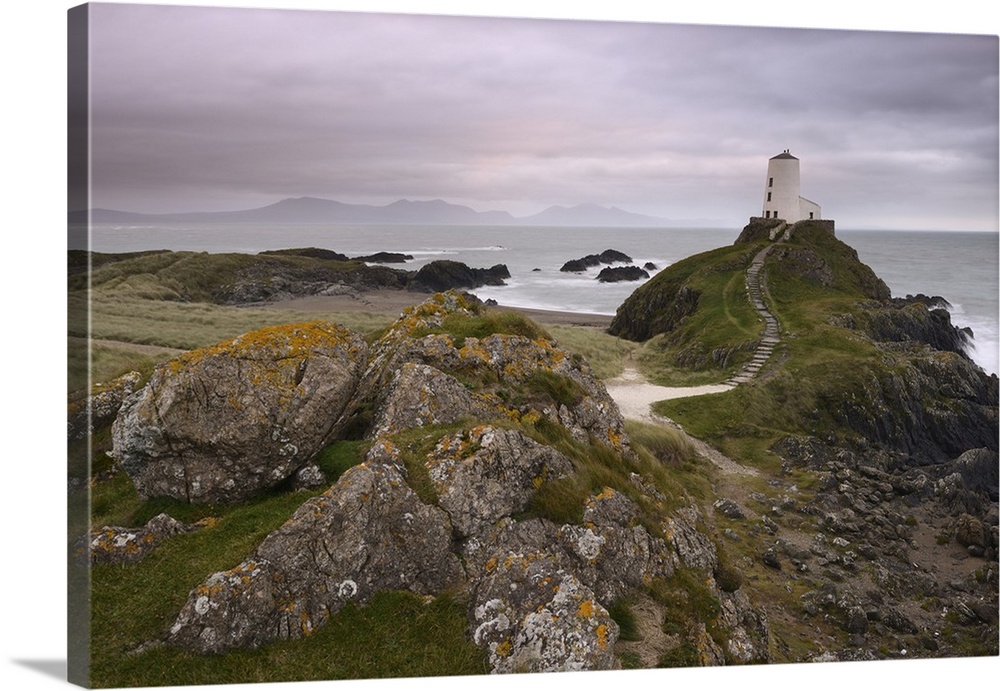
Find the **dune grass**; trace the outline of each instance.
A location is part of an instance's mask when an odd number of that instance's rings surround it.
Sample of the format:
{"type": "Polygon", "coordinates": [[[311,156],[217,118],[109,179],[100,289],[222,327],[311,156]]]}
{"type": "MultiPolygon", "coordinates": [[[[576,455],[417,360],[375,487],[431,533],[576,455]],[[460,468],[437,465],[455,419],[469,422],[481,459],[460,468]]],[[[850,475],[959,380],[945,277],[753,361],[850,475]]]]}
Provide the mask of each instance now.
{"type": "Polygon", "coordinates": [[[610,379],[621,375],[627,365],[631,364],[640,348],[639,344],[613,336],[601,329],[583,326],[550,325],[546,327],[559,346],[587,361],[595,376],[603,380],[610,379]]]}

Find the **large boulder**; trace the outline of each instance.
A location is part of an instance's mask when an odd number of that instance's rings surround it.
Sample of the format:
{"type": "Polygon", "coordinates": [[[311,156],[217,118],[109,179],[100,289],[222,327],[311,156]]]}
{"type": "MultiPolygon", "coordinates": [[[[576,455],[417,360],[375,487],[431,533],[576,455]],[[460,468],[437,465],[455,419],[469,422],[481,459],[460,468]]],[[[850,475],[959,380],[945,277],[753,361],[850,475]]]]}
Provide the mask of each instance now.
{"type": "Polygon", "coordinates": [[[318,452],[355,389],[366,364],[368,348],[362,338],[331,322],[313,322],[260,329],[211,347],[187,353],[157,367],[147,385],[125,401],[113,426],[113,455],[133,481],[142,497],[167,496],[190,502],[229,502],[253,496],[288,479],[318,452]]]}
{"type": "Polygon", "coordinates": [[[573,575],[560,567],[557,559],[543,552],[517,552],[497,555],[488,572],[476,585],[470,607],[470,626],[473,641],[488,651],[492,671],[496,673],[572,671],[611,669],[615,666],[614,648],[620,629],[604,607],[595,600],[593,592],[573,575]]]}
{"type": "Polygon", "coordinates": [[[497,521],[526,509],[533,493],[550,481],[568,476],[574,471],[571,461],[553,448],[539,444],[517,431],[481,426],[442,439],[426,461],[430,478],[438,495],[439,505],[447,511],[457,533],[464,537],[475,535],[493,526],[497,521]]]}
{"type": "Polygon", "coordinates": [[[215,653],[239,647],[257,647],[272,640],[300,638],[312,632],[349,602],[365,603],[378,591],[407,590],[423,595],[439,594],[462,583],[465,574],[456,555],[451,552],[452,530],[445,511],[422,503],[396,467],[373,462],[351,467],[329,491],[304,503],[282,527],[268,536],[251,557],[233,569],[211,575],[191,593],[169,633],[168,643],[202,653],[215,653]]]}
{"type": "Polygon", "coordinates": [[[486,417],[489,411],[475,398],[471,392],[456,379],[428,365],[412,363],[405,363],[395,374],[373,424],[371,436],[378,437],[408,429],[431,425],[452,423],[465,418],[486,417]]]}

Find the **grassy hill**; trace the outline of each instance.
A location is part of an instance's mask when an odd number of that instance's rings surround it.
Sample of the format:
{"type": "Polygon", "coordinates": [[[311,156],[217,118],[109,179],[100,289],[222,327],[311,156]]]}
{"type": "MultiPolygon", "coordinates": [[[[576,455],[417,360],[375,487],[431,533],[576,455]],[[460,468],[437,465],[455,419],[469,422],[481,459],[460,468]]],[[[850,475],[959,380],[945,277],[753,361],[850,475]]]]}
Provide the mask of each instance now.
{"type": "MultiPolygon", "coordinates": [[[[996,405],[996,385],[961,353],[961,335],[942,311],[891,299],[885,284],[859,259],[857,253],[821,225],[797,224],[789,240],[774,245],[764,265],[765,302],[781,325],[781,342],[755,381],[721,395],[659,403],[658,410],[733,455],[761,464],[774,464],[770,448],[788,436],[808,436],[856,446],[872,443],[896,452],[937,459],[962,453],[963,445],[975,442],[989,447],[994,428],[982,408],[996,405]],[[875,325],[887,322],[894,324],[891,335],[875,325]]],[[[619,310],[610,331],[625,338],[644,341],[640,363],[650,377],[665,385],[724,382],[750,357],[765,328],[747,298],[743,280],[751,259],[770,242],[766,233],[746,232],[735,245],[695,255],[666,269],[632,295],[619,310]]]]}

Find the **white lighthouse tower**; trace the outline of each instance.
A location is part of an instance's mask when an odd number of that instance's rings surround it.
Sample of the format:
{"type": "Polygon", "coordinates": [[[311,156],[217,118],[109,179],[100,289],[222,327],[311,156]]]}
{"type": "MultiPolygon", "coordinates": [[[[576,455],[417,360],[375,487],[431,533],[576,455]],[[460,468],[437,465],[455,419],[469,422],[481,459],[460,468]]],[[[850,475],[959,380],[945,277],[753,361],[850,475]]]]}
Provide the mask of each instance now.
{"type": "Polygon", "coordinates": [[[764,195],[763,218],[779,218],[789,223],[821,218],[821,210],[819,205],[800,196],[800,173],[799,160],[786,149],[780,154],[769,159],[764,195]]]}

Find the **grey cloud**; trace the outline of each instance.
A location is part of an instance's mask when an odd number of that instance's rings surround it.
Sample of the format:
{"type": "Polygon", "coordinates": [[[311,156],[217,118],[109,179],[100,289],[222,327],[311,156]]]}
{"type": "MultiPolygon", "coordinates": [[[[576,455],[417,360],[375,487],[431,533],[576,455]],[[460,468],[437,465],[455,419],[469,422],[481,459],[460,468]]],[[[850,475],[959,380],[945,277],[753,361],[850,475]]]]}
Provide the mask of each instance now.
{"type": "Polygon", "coordinates": [[[983,226],[995,219],[997,149],[997,37],[447,17],[98,4],[95,14],[93,70],[95,202],[103,206],[158,211],[248,207],[302,194],[385,204],[397,198],[444,198],[486,209],[513,203],[529,214],[553,203],[603,202],[661,216],[742,219],[754,212],[766,158],[787,147],[803,159],[804,187],[826,208],[828,198],[863,223],[890,225],[898,207],[921,205],[925,216],[983,226]],[[866,176],[884,190],[881,200],[855,181],[866,176]]]}

